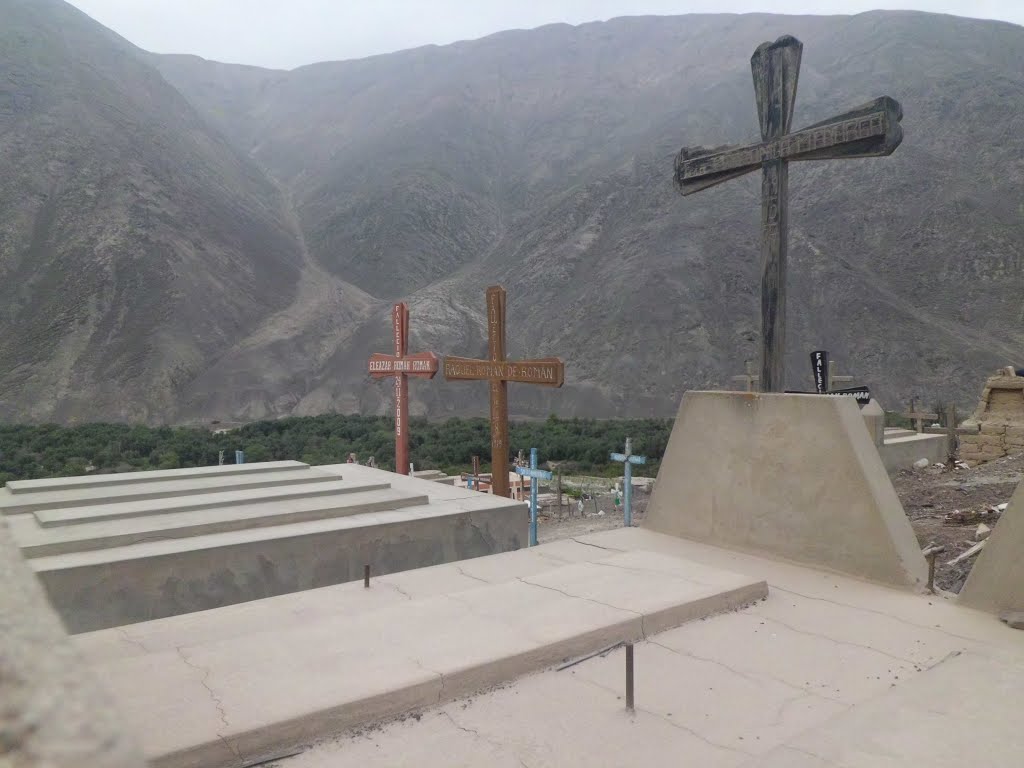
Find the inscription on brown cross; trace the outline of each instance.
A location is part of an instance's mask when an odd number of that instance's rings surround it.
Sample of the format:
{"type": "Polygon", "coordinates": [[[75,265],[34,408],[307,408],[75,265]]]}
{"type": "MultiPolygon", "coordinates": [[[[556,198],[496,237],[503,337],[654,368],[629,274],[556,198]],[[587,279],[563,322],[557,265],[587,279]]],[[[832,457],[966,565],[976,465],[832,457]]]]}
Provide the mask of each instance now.
{"type": "Polygon", "coordinates": [[[438,370],[438,357],[432,352],[408,354],[409,324],[409,309],[405,303],[396,303],[392,310],[394,354],[373,353],[368,364],[368,373],[375,378],[394,377],[395,403],[395,443],[396,473],[409,475],[408,394],[407,376],[432,379],[438,370]]]}
{"type": "Polygon", "coordinates": [[[793,133],[789,132],[794,106],[803,46],[795,37],[785,36],[772,43],[764,43],[754,52],[751,62],[762,142],[746,147],[682,148],[675,161],[675,182],[682,195],[691,194],[758,169],[762,170],[762,353],[760,383],[763,392],[781,392],[784,388],[784,368],[786,289],[785,281],[788,217],[788,162],[793,161],[885,156],[892,153],[902,141],[902,108],[893,98],[883,97],[846,113],[793,133]]]}
{"type": "Polygon", "coordinates": [[[509,465],[507,385],[509,381],[559,387],[564,384],[564,366],[561,360],[555,357],[517,361],[506,360],[506,290],[498,285],[486,289],[488,341],[488,359],[483,360],[449,356],[444,357],[444,375],[447,380],[488,380],[490,384],[490,417],[492,460],[492,493],[505,497],[509,497],[509,465]]]}

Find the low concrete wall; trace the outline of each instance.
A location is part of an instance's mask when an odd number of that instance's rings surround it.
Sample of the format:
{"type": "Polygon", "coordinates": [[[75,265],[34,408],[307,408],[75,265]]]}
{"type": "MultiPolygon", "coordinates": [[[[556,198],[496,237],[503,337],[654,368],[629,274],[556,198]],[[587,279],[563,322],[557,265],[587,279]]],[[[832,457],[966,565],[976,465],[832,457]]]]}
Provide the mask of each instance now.
{"type": "Polygon", "coordinates": [[[994,528],[983,550],[979,555],[959,595],[959,602],[970,607],[995,613],[1024,611],[1024,482],[1016,489],[1007,508],[994,528]]]}
{"type": "Polygon", "coordinates": [[[947,436],[936,434],[913,434],[898,436],[888,436],[879,450],[880,455],[887,472],[891,475],[902,469],[909,469],[913,467],[914,462],[922,458],[928,459],[930,464],[947,462],[947,436]]]}
{"type": "Polygon", "coordinates": [[[93,670],[87,667],[63,630],[58,619],[11,538],[4,519],[0,517],[0,688],[0,765],[12,768],[35,766],[53,768],[144,768],[142,754],[133,740],[125,732],[120,715],[97,683],[93,670]]]}
{"type": "Polygon", "coordinates": [[[366,563],[378,575],[518,549],[527,543],[528,518],[522,505],[494,507],[490,497],[480,497],[492,507],[459,512],[458,508],[417,514],[407,509],[288,526],[218,534],[199,540],[163,541],[122,548],[34,559],[30,562],[69,631],[75,633],[209,609],[260,598],[361,579],[366,563]]]}
{"type": "Polygon", "coordinates": [[[819,396],[721,392],[689,392],[684,395],[643,524],[659,532],[818,566],[887,584],[918,588],[926,582],[927,567],[913,532],[855,402],[848,398],[819,396]]]}

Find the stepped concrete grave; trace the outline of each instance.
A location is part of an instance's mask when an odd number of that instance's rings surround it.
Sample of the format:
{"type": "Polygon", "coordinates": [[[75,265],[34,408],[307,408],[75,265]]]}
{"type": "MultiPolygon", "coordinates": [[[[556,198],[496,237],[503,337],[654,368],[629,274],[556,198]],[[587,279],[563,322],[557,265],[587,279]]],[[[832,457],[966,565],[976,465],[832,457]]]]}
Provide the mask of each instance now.
{"type": "Polygon", "coordinates": [[[684,395],[646,514],[644,526],[670,535],[771,555],[902,587],[919,588],[926,583],[927,567],[911,527],[858,408],[850,397],[722,392],[688,392],[684,395]]]}
{"type": "Polygon", "coordinates": [[[527,520],[520,503],[352,464],[313,468],[297,462],[267,463],[40,481],[15,481],[0,491],[0,508],[14,537],[70,631],[79,632],[196,611],[363,578],[365,565],[382,574],[516,549],[526,544],[527,520]]]}
{"type": "Polygon", "coordinates": [[[1024,453],[1024,377],[1017,376],[1012,369],[1006,369],[987,379],[978,405],[972,417],[963,423],[964,428],[977,428],[978,434],[964,434],[959,437],[960,446],[959,457],[972,466],[1009,455],[1019,455],[1024,453]]]}

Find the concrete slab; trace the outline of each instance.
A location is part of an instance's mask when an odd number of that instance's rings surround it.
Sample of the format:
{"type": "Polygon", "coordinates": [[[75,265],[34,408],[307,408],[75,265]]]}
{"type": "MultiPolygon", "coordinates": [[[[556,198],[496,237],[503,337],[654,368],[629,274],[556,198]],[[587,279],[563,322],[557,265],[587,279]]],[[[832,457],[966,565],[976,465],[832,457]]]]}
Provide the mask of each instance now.
{"type": "Polygon", "coordinates": [[[11,493],[16,494],[91,488],[107,488],[125,484],[133,484],[155,480],[159,481],[245,475],[270,471],[307,470],[310,465],[297,461],[276,461],[242,464],[211,466],[165,470],[158,470],[57,478],[7,481],[6,487],[11,493]]]}
{"type": "Polygon", "coordinates": [[[655,531],[729,547],[768,554],[881,582],[911,588],[922,588],[928,570],[911,527],[855,403],[850,398],[729,392],[688,392],[684,395],[643,524],[655,531]]]}
{"type": "Polygon", "coordinates": [[[879,766],[961,766],[969,761],[1001,768],[1019,765],[1020,738],[1006,709],[1022,682],[1024,640],[991,617],[948,601],[785,562],[636,529],[622,529],[578,538],[581,543],[626,552],[641,548],[698,563],[768,578],[771,597],[750,607],[652,635],[636,646],[636,713],[623,710],[623,653],[621,649],[562,671],[548,670],[497,690],[426,709],[418,717],[401,719],[319,742],[300,755],[279,761],[280,768],[329,768],[337,765],[435,767],[488,765],[539,768],[676,765],[680,762],[710,767],[796,766],[865,768],[879,766]]]}
{"type": "Polygon", "coordinates": [[[964,605],[993,613],[1024,611],[1024,517],[1024,484],[1019,484],[1006,509],[995,526],[971,571],[959,595],[959,599],[964,605]]]}
{"type": "Polygon", "coordinates": [[[10,516],[13,531],[25,557],[32,558],[113,548],[172,538],[182,539],[212,534],[288,524],[406,508],[426,504],[426,496],[412,496],[394,491],[384,484],[364,490],[346,488],[338,495],[327,498],[292,498],[271,503],[258,503],[162,514],[152,517],[102,520],[48,529],[36,527],[29,515],[10,516]]]}
{"type": "Polygon", "coordinates": [[[341,615],[352,616],[407,601],[468,590],[486,584],[498,584],[535,575],[559,566],[582,562],[599,562],[601,558],[621,554],[614,550],[605,550],[568,540],[545,545],[382,576],[372,575],[370,589],[351,584],[340,584],[222,607],[215,610],[187,614],[120,627],[115,631],[100,630],[77,635],[75,639],[80,652],[91,662],[174,649],[184,637],[197,644],[252,634],[279,626],[282,621],[306,623],[341,615]]]}
{"type": "Polygon", "coordinates": [[[1024,668],[973,653],[957,653],[888,693],[847,711],[819,727],[802,734],[764,756],[747,764],[761,768],[790,768],[795,765],[870,768],[885,766],[915,768],[925,765],[941,768],[960,768],[971,760],[992,768],[1019,767],[1024,750],[1024,735],[1016,718],[994,711],[993,702],[1018,701],[1024,686],[1024,668]]]}
{"type": "MultiPolygon", "coordinates": [[[[250,634],[223,636],[217,611],[162,621],[157,631],[147,635],[145,627],[94,633],[81,641],[100,676],[116,696],[154,766],[228,766],[255,759],[324,734],[445,701],[623,640],[639,640],[651,626],[662,628],[765,598],[765,583],[651,553],[616,553],[586,546],[592,560],[562,566],[553,564],[530,578],[512,576],[521,564],[505,557],[509,569],[500,582],[491,585],[474,579],[471,588],[397,602],[389,588],[378,608],[352,614],[337,612],[300,620],[288,609],[289,600],[273,600],[277,619],[250,634]],[[204,626],[207,616],[220,628],[210,631],[204,626]],[[116,652],[133,643],[127,655],[116,652]]],[[[346,585],[319,592],[317,601],[325,605],[340,594],[362,591],[361,585],[346,585]]],[[[417,571],[391,577],[399,595],[402,582],[417,583],[417,571]]],[[[454,565],[431,569],[460,577],[454,565]]]]}
{"type": "Polygon", "coordinates": [[[267,466],[252,464],[243,472],[188,470],[145,474],[134,484],[123,477],[97,483],[93,477],[67,483],[38,482],[15,495],[3,489],[11,530],[70,632],[81,632],[202,610],[359,579],[368,564],[375,576],[516,549],[526,543],[528,516],[520,503],[346,463],[324,468],[274,463],[267,466]]]}
{"type": "Polygon", "coordinates": [[[278,470],[221,476],[207,476],[196,478],[145,481],[140,483],[120,483],[110,487],[92,487],[39,491],[15,494],[0,487],[0,514],[13,514],[43,510],[153,499],[178,497],[224,491],[319,483],[333,479],[332,475],[308,468],[302,471],[278,470]]]}
{"type": "Polygon", "coordinates": [[[177,497],[53,509],[41,509],[31,514],[42,527],[51,527],[172,513],[248,504],[274,502],[296,499],[389,489],[390,483],[360,484],[347,481],[327,478],[320,482],[269,488],[261,488],[236,491],[225,491],[177,497]]]}

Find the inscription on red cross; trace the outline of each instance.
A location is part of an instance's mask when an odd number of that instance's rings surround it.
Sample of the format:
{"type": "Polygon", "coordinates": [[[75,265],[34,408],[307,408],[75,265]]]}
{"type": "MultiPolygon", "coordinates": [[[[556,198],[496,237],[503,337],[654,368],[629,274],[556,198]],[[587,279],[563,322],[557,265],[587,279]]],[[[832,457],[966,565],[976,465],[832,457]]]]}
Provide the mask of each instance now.
{"type": "Polygon", "coordinates": [[[392,310],[394,350],[393,356],[377,352],[371,356],[368,363],[368,371],[371,377],[379,379],[389,377],[394,377],[395,419],[395,444],[396,472],[407,476],[409,470],[408,401],[408,376],[432,379],[440,368],[437,356],[433,352],[408,353],[409,324],[409,309],[405,303],[396,303],[392,310]]]}

